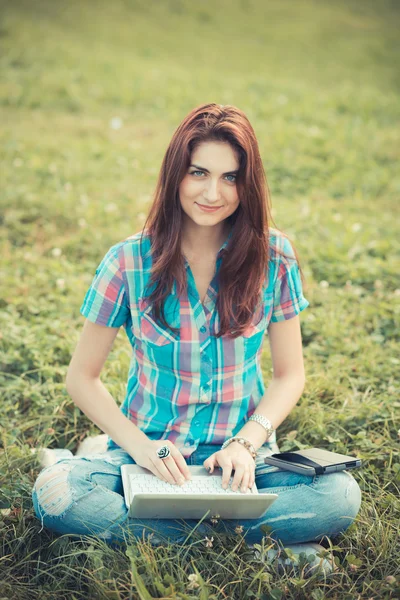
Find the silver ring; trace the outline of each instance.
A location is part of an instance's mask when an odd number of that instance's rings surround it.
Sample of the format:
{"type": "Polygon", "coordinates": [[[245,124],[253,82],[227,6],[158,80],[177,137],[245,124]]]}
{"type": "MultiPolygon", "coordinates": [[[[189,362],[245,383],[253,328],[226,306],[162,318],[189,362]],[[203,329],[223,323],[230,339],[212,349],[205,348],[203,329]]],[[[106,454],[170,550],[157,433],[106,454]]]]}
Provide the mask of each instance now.
{"type": "Polygon", "coordinates": [[[166,445],[164,445],[157,450],[157,455],[160,459],[164,459],[171,455],[170,448],[166,445]]]}

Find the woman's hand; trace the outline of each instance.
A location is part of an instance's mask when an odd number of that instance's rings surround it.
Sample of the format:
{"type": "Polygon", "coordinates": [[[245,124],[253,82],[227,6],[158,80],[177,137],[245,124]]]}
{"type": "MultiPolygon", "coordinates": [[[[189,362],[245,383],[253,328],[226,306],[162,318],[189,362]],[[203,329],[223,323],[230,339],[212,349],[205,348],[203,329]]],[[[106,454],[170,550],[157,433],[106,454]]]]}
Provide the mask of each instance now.
{"type": "Polygon", "coordinates": [[[252,456],[246,448],[236,441],[229,444],[224,450],[220,450],[214,453],[205,460],[203,464],[212,474],[215,466],[219,466],[223,469],[222,480],[222,486],[225,490],[228,486],[231,475],[232,469],[236,471],[232,483],[231,488],[234,492],[240,487],[242,492],[247,492],[247,488],[251,488],[254,484],[255,480],[255,462],[252,456]]]}
{"type": "Polygon", "coordinates": [[[175,445],[169,440],[150,440],[140,444],[132,457],[138,465],[149,470],[160,479],[168,483],[182,485],[187,480],[191,479],[191,475],[184,457],[175,445]],[[157,456],[157,450],[165,444],[170,450],[170,454],[167,458],[162,459],[157,456]]]}

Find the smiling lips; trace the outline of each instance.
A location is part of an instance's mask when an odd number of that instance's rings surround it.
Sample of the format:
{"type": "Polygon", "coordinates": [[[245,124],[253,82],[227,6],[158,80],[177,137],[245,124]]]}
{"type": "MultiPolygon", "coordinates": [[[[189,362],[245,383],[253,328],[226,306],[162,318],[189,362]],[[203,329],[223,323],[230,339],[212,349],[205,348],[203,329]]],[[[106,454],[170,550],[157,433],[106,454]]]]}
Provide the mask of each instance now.
{"type": "Polygon", "coordinates": [[[214,212],[220,208],[221,208],[220,206],[216,207],[209,207],[202,205],[198,203],[196,203],[199,207],[201,209],[206,212],[214,212]]]}

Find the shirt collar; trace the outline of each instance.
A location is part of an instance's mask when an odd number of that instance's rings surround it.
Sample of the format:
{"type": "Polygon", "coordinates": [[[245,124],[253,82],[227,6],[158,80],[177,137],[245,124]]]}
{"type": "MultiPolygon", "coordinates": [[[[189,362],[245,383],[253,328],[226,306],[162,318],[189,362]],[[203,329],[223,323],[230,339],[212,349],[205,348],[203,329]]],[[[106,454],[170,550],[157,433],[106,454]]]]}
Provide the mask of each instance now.
{"type": "Polygon", "coordinates": [[[218,252],[217,256],[219,257],[221,253],[225,250],[233,234],[233,228],[231,228],[231,229],[228,236],[218,252]]]}

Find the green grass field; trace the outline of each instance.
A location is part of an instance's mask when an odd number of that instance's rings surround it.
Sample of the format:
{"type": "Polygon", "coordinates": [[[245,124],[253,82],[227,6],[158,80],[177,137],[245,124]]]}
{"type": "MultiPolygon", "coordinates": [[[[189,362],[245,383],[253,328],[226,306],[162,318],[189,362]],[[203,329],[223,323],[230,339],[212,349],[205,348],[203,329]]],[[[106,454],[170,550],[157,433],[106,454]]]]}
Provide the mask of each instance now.
{"type": "MultiPolygon", "coordinates": [[[[0,1],[1,230],[0,369],[1,390],[0,513],[0,600],[151,599],[345,599],[396,598],[400,597],[399,540],[400,243],[399,239],[400,153],[399,3],[394,1],[232,0],[193,2],[187,0],[47,1],[0,1]],[[84,321],[78,310],[99,262],[111,245],[142,229],[161,161],[174,129],[192,107],[209,101],[236,105],[246,112],[256,131],[271,192],[275,223],[293,237],[306,278],[305,295],[311,305],[301,316],[307,383],[301,400],[277,432],[283,450],[317,446],[362,457],[365,465],[355,475],[363,491],[363,504],[355,524],[334,543],[338,572],[327,581],[279,576],[272,565],[257,563],[241,536],[215,535],[211,549],[194,530],[187,545],[152,548],[148,542],[133,539],[128,549],[112,550],[99,541],[55,535],[41,527],[32,510],[31,489],[40,467],[32,449],[43,446],[75,449],[86,435],[100,432],[71,401],[65,389],[65,373],[84,321]],[[198,573],[197,583],[188,576],[198,573]]],[[[124,398],[131,349],[121,330],[101,378],[118,403],[124,398]]],[[[261,360],[266,386],[272,373],[268,343],[261,360]]]]}

